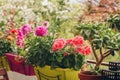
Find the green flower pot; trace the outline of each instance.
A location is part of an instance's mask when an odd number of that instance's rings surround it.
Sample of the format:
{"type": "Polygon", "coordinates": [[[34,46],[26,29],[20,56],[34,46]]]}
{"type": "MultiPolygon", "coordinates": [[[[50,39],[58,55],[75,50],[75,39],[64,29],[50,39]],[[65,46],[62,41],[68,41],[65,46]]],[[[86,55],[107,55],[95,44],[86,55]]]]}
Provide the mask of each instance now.
{"type": "Polygon", "coordinates": [[[57,68],[52,70],[51,71],[50,66],[46,66],[42,68],[38,66],[37,66],[35,67],[34,67],[36,75],[38,80],[79,80],[78,75],[78,71],[76,71],[71,69],[67,69],[57,68]]]}
{"type": "Polygon", "coordinates": [[[4,67],[4,69],[5,67],[8,72],[10,69],[8,62],[5,56],[1,56],[0,59],[0,68],[4,67]]]}

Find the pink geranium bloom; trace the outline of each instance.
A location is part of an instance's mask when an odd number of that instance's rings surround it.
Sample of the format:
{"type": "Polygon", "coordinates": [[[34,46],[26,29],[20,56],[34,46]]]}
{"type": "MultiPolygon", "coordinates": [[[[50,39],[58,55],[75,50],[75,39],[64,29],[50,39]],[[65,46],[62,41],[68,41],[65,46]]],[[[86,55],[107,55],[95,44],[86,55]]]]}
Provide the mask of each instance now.
{"type": "Polygon", "coordinates": [[[21,29],[21,30],[23,34],[24,35],[28,35],[26,34],[30,33],[31,29],[31,26],[28,24],[24,25],[23,25],[21,29]]]}
{"type": "Polygon", "coordinates": [[[68,39],[67,41],[66,39],[66,44],[67,44],[70,45],[68,44],[72,45],[73,43],[73,39],[68,39]]]}
{"type": "Polygon", "coordinates": [[[75,36],[77,37],[73,38],[73,45],[77,46],[81,46],[84,42],[84,38],[81,36],[75,36]]]}
{"type": "Polygon", "coordinates": [[[35,31],[35,35],[38,36],[43,36],[47,35],[48,29],[47,31],[47,27],[43,26],[38,26],[35,31]]]}
{"type": "Polygon", "coordinates": [[[88,55],[91,53],[91,49],[87,44],[85,47],[85,54],[88,55]]]}
{"type": "Polygon", "coordinates": [[[77,52],[84,55],[85,53],[85,51],[83,47],[78,47],[77,50],[77,52]]]}
{"type": "Polygon", "coordinates": [[[87,45],[84,47],[79,47],[77,48],[77,52],[84,55],[89,55],[91,52],[91,48],[87,45]]]}
{"type": "Polygon", "coordinates": [[[67,56],[69,52],[71,54],[75,54],[76,56],[76,54],[89,55],[91,53],[91,49],[90,46],[86,45],[84,40],[83,37],[79,36],[77,36],[74,38],[65,40],[62,38],[56,39],[53,44],[52,47],[52,52],[57,51],[58,50],[63,52],[63,56],[67,56]]]}
{"type": "Polygon", "coordinates": [[[56,39],[52,46],[52,50],[53,52],[57,50],[61,50],[63,47],[64,49],[64,47],[66,43],[66,41],[62,38],[58,38],[60,39],[56,39]]]}

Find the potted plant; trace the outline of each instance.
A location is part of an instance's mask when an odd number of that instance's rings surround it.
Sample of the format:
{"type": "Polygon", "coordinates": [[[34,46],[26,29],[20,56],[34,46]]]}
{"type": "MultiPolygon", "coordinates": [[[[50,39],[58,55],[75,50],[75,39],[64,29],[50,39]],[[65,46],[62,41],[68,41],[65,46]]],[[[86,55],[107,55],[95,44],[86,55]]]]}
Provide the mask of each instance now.
{"type": "Polygon", "coordinates": [[[54,80],[58,79],[59,80],[78,80],[78,71],[84,63],[84,61],[85,55],[86,55],[90,54],[91,50],[91,49],[85,42],[83,37],[81,36],[77,36],[73,38],[65,40],[64,38],[56,38],[56,34],[52,34],[46,30],[47,28],[44,26],[38,26],[35,30],[35,34],[36,36],[32,39],[30,40],[29,45],[30,43],[29,53],[29,57],[27,59],[27,63],[29,64],[33,64],[35,67],[35,71],[38,78],[39,79],[43,80],[47,79],[54,80]],[[44,33],[41,33],[42,32],[44,33]]]}
{"type": "Polygon", "coordinates": [[[120,34],[114,31],[110,28],[104,24],[100,23],[94,24],[90,23],[92,24],[86,24],[84,23],[80,25],[77,28],[77,29],[80,33],[83,37],[84,35],[85,40],[88,40],[90,44],[92,49],[93,55],[96,61],[96,63],[94,67],[94,71],[80,72],[79,75],[80,80],[101,80],[98,78],[102,78],[98,75],[96,76],[98,77],[94,76],[94,74],[99,68],[103,60],[107,58],[110,55],[114,56],[115,55],[115,51],[118,51],[120,48],[120,43],[119,45],[120,39],[120,34]]]}
{"type": "Polygon", "coordinates": [[[9,52],[4,55],[6,56],[11,70],[13,71],[27,75],[35,75],[34,70],[32,65],[29,65],[25,63],[27,56],[27,48],[28,50],[27,42],[30,37],[29,36],[29,35],[31,31],[31,26],[28,24],[26,24],[24,25],[18,29],[16,29],[16,33],[17,33],[13,42],[14,43],[11,43],[13,47],[13,52],[11,53],[9,52]]]}
{"type": "Polygon", "coordinates": [[[13,44],[11,44],[13,39],[15,39],[11,36],[6,34],[3,34],[6,32],[2,31],[0,33],[0,67],[5,67],[7,69],[5,70],[10,70],[9,67],[7,60],[5,56],[5,54],[9,52],[13,52],[12,45],[13,44]]]}
{"type": "Polygon", "coordinates": [[[5,67],[7,71],[8,69],[9,71],[9,66],[7,60],[5,56],[5,53],[10,52],[12,52],[12,47],[10,42],[1,38],[0,39],[0,67],[5,67]]]}

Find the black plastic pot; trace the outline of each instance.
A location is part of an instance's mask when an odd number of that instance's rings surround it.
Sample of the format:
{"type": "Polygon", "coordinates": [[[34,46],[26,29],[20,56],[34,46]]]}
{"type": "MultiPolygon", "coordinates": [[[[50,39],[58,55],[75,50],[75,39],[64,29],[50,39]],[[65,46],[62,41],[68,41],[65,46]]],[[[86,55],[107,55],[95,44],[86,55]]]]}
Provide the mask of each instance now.
{"type": "Polygon", "coordinates": [[[102,70],[102,80],[120,80],[120,71],[116,71],[106,70],[102,70]]]}

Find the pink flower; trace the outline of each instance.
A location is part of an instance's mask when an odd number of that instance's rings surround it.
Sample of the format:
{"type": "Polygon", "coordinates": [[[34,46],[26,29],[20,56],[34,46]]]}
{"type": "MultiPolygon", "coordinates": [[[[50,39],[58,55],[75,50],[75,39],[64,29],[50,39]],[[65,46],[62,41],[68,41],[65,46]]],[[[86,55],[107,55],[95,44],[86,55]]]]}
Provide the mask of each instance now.
{"type": "Polygon", "coordinates": [[[21,30],[23,34],[24,35],[28,35],[26,34],[30,33],[31,29],[31,26],[28,24],[24,25],[23,25],[21,29],[21,30]]]}
{"type": "Polygon", "coordinates": [[[84,55],[85,53],[85,51],[83,47],[78,47],[77,50],[77,52],[84,55]]]}
{"type": "Polygon", "coordinates": [[[46,21],[45,22],[44,21],[42,25],[48,28],[49,27],[49,23],[50,22],[46,21]]]}
{"type": "Polygon", "coordinates": [[[87,44],[85,47],[85,55],[89,55],[91,53],[91,49],[87,44]]]}
{"type": "Polygon", "coordinates": [[[23,48],[24,46],[24,37],[22,32],[21,29],[18,29],[18,31],[16,43],[18,47],[23,48]]]}
{"type": "Polygon", "coordinates": [[[64,47],[66,43],[66,41],[62,38],[58,38],[60,39],[56,39],[52,46],[52,50],[53,52],[57,50],[61,50],[63,47],[64,49],[64,47]]]}
{"type": "Polygon", "coordinates": [[[73,45],[77,46],[81,46],[84,42],[84,38],[81,36],[76,36],[73,40],[73,45]]]}
{"type": "Polygon", "coordinates": [[[39,36],[43,36],[47,35],[48,29],[47,31],[47,27],[43,26],[38,26],[35,31],[35,35],[39,36]]]}
{"type": "Polygon", "coordinates": [[[67,39],[66,41],[62,38],[56,39],[53,44],[52,47],[52,52],[56,51],[57,50],[61,51],[65,50],[63,54],[65,56],[67,56],[69,51],[70,54],[73,54],[78,55],[76,54],[89,55],[91,52],[91,48],[87,45],[86,45],[84,40],[83,37],[79,36],[75,36],[77,37],[71,39],[67,39]]]}
{"type": "Polygon", "coordinates": [[[68,39],[67,41],[66,39],[66,44],[68,44],[72,45],[73,43],[73,39],[68,39]]]}
{"type": "Polygon", "coordinates": [[[77,52],[84,55],[89,55],[91,52],[91,48],[87,45],[84,47],[79,47],[77,48],[77,52]]]}

